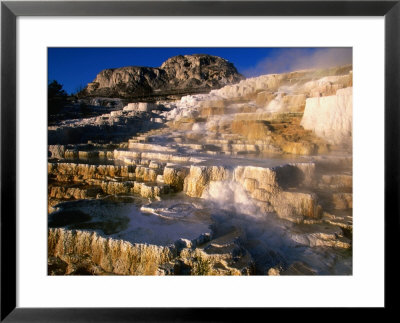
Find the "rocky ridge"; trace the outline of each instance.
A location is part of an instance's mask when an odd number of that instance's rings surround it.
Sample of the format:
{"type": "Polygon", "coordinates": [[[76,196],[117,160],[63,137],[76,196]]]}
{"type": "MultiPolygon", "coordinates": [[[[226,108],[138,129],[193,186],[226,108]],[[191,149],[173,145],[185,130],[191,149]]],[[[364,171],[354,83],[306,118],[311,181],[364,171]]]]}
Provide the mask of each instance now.
{"type": "Polygon", "coordinates": [[[243,76],[239,74],[233,64],[220,57],[203,54],[195,54],[193,55],[181,55],[169,58],[158,68],[131,66],[112,69],[107,69],[100,72],[92,82],[88,84],[85,90],[87,95],[105,97],[136,98],[147,98],[145,99],[158,98],[200,92],[207,92],[211,89],[219,88],[225,85],[235,83],[243,79],[243,76]]]}

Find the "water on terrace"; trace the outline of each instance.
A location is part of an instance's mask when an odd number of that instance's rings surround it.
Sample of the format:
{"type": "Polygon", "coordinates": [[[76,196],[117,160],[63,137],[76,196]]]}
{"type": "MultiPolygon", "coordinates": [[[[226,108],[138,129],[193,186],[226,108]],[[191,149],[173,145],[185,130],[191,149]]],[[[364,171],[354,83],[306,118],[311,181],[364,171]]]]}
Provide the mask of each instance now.
{"type": "Polygon", "coordinates": [[[214,201],[196,198],[190,198],[181,193],[176,193],[164,198],[160,201],[151,202],[137,197],[127,196],[110,196],[106,198],[93,200],[84,200],[65,202],[58,205],[58,211],[49,215],[49,227],[63,227],[69,229],[78,229],[98,232],[101,236],[124,240],[134,243],[143,243],[166,246],[171,245],[178,239],[184,239],[193,240],[206,233],[213,233],[213,228],[232,230],[241,230],[240,239],[242,244],[250,253],[261,270],[275,265],[290,264],[296,261],[300,261],[307,264],[316,274],[352,274],[351,251],[324,247],[310,247],[306,245],[299,244],[293,232],[303,232],[307,230],[289,222],[281,220],[272,214],[267,216],[255,213],[249,214],[243,213],[243,205],[225,207],[214,201]]]}

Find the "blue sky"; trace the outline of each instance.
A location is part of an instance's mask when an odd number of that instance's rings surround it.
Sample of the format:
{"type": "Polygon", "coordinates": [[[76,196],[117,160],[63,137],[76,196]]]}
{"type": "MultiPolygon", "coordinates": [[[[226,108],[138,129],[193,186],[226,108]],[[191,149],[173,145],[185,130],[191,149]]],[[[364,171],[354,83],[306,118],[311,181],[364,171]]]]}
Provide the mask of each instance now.
{"type": "Polygon", "coordinates": [[[62,84],[67,93],[75,93],[80,86],[84,87],[88,83],[92,81],[101,70],[126,66],[138,66],[159,67],[164,61],[173,56],[191,54],[208,54],[222,57],[233,63],[240,73],[247,77],[252,77],[270,73],[280,73],[298,69],[317,67],[326,67],[347,64],[352,62],[352,48],[346,48],[48,48],[48,81],[56,80],[62,84]]]}

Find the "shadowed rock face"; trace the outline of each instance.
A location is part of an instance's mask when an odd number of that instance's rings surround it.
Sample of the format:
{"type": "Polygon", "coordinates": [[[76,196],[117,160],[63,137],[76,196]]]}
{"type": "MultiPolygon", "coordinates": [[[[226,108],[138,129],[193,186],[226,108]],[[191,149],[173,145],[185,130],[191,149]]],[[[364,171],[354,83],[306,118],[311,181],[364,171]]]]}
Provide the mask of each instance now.
{"type": "Polygon", "coordinates": [[[95,80],[87,85],[86,91],[88,95],[93,96],[132,98],[155,97],[166,97],[170,95],[181,95],[190,93],[207,92],[208,90],[220,88],[225,85],[236,83],[245,78],[236,70],[233,64],[220,57],[202,54],[196,54],[194,55],[176,56],[169,59],[162,64],[160,68],[140,67],[134,66],[103,70],[96,76],[95,80]]]}

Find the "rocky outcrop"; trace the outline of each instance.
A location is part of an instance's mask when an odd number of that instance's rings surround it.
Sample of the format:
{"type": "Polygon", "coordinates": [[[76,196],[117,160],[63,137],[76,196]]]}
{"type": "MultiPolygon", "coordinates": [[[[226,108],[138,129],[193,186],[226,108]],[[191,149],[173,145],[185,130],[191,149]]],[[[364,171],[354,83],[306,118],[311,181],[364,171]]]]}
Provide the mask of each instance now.
{"type": "Polygon", "coordinates": [[[88,187],[84,188],[76,187],[54,186],[50,188],[49,197],[49,198],[60,199],[58,200],[80,199],[93,198],[97,196],[97,194],[101,192],[102,191],[98,188],[94,187],[88,187]]]}
{"type": "Polygon", "coordinates": [[[241,234],[237,229],[222,236],[205,243],[199,248],[192,249],[188,248],[183,249],[180,253],[180,259],[190,270],[190,275],[248,275],[254,273],[253,265],[253,260],[249,252],[242,247],[238,242],[241,234]]]}
{"type": "Polygon", "coordinates": [[[98,193],[114,195],[125,194],[136,194],[146,198],[156,198],[169,192],[169,186],[162,183],[155,184],[158,175],[162,175],[162,170],[148,167],[140,166],[95,165],[70,163],[48,163],[48,172],[49,178],[56,184],[49,184],[49,197],[60,200],[79,199],[91,198],[96,197],[98,193]],[[66,185],[72,185],[72,187],[66,187],[66,185]],[[57,186],[64,185],[64,187],[57,186]]]}
{"type": "Polygon", "coordinates": [[[140,67],[134,66],[103,70],[96,77],[93,82],[89,83],[86,89],[87,94],[91,96],[119,97],[126,98],[161,97],[177,94],[184,94],[208,91],[212,89],[219,88],[225,85],[239,82],[243,77],[237,71],[233,64],[220,57],[202,54],[196,54],[194,55],[181,55],[170,58],[162,64],[160,68],[140,67]]]}
{"type": "Polygon", "coordinates": [[[66,150],[64,145],[50,145],[48,146],[49,156],[50,158],[63,159],[66,150]]]}
{"type": "Polygon", "coordinates": [[[170,185],[175,191],[182,191],[185,179],[189,172],[188,168],[179,166],[177,165],[170,165],[164,168],[163,176],[163,179],[165,183],[170,185]]]}
{"type": "Polygon", "coordinates": [[[48,234],[48,258],[58,258],[60,263],[65,264],[63,274],[75,274],[80,275],[85,274],[94,275],[108,274],[123,275],[152,275],[156,274],[158,266],[163,263],[168,262],[172,257],[170,249],[166,247],[158,247],[153,245],[135,244],[120,240],[116,240],[109,238],[104,238],[93,232],[74,230],[73,231],[61,229],[49,229],[48,234]]]}
{"type": "Polygon", "coordinates": [[[221,166],[213,166],[209,167],[203,166],[191,166],[189,174],[184,181],[184,185],[183,189],[185,193],[189,196],[194,197],[201,197],[206,186],[212,181],[222,181],[231,178],[231,173],[228,169],[221,166]]]}
{"type": "Polygon", "coordinates": [[[319,219],[322,214],[322,209],[318,202],[317,194],[287,190],[291,188],[307,187],[313,183],[315,174],[315,163],[299,163],[270,168],[250,166],[239,166],[232,170],[226,167],[218,166],[191,166],[189,173],[184,180],[183,191],[190,197],[200,197],[214,201],[221,204],[232,205],[239,204],[237,210],[246,213],[252,213],[261,212],[258,207],[269,212],[275,211],[279,217],[295,222],[301,222],[305,219],[319,219]]]}
{"type": "Polygon", "coordinates": [[[249,253],[238,244],[239,232],[235,230],[212,240],[208,234],[204,234],[193,240],[179,239],[173,245],[165,246],[159,246],[144,244],[132,244],[125,241],[102,237],[95,232],[50,228],[48,232],[48,243],[49,275],[56,275],[178,275],[247,275],[252,273],[253,261],[249,253]]]}
{"type": "Polygon", "coordinates": [[[108,179],[116,177],[127,178],[129,177],[129,174],[135,172],[135,167],[131,166],[105,165],[91,165],[87,164],[67,163],[48,163],[48,174],[55,177],[56,180],[61,182],[70,181],[79,182],[84,180],[93,179],[108,179]]]}
{"type": "Polygon", "coordinates": [[[301,230],[298,228],[294,229],[290,234],[291,239],[296,242],[300,244],[307,245],[311,247],[331,247],[347,249],[351,248],[351,243],[348,238],[344,237],[342,229],[338,226],[316,225],[306,228],[301,228],[301,230]]]}

